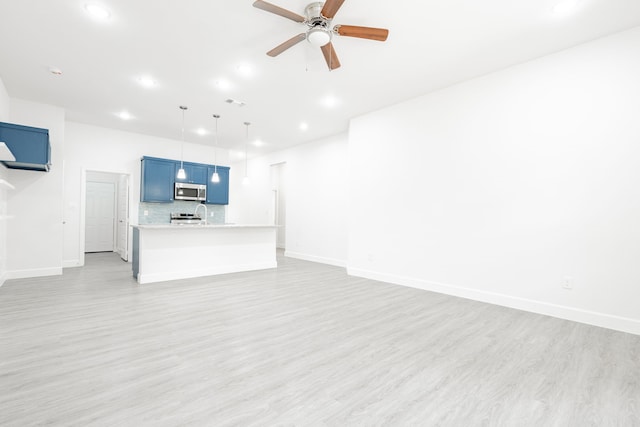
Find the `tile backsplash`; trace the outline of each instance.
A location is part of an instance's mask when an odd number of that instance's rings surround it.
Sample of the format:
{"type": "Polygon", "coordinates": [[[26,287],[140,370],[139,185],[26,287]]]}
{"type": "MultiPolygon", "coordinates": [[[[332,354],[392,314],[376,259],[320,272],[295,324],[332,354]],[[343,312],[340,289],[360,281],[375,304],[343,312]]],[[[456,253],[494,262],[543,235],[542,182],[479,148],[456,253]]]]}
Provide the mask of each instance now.
{"type": "MultiPolygon", "coordinates": [[[[139,205],[139,224],[170,224],[170,213],[194,213],[195,209],[201,203],[193,201],[175,201],[172,203],[151,203],[141,202],[139,205]]],[[[208,222],[211,223],[221,224],[225,223],[225,205],[206,205],[208,212],[208,222]]],[[[204,215],[204,211],[201,207],[198,212],[200,215],[204,215]]]]}

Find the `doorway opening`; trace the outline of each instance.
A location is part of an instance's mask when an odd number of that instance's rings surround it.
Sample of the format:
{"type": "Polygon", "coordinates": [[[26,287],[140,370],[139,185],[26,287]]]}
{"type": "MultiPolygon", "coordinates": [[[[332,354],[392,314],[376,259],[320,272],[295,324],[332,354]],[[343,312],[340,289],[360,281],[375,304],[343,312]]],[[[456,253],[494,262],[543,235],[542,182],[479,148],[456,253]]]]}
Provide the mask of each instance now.
{"type": "Polygon", "coordinates": [[[85,186],[85,218],[84,253],[109,252],[117,252],[124,261],[129,261],[129,175],[106,172],[87,171],[85,186]]]}
{"type": "Polygon", "coordinates": [[[276,248],[284,250],[286,245],[286,200],[287,196],[286,185],[286,162],[271,165],[270,176],[272,195],[271,215],[273,223],[278,226],[276,233],[276,248]]]}

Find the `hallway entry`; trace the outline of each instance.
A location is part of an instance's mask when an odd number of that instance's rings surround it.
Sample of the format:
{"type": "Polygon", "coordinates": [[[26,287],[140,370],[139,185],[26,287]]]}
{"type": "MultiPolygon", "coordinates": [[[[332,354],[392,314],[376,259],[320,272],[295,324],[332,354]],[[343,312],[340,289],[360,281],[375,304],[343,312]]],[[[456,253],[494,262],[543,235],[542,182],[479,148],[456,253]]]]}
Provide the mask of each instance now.
{"type": "Polygon", "coordinates": [[[117,252],[124,261],[128,260],[129,220],[128,222],[129,210],[128,202],[129,198],[129,175],[104,172],[87,171],[86,175],[85,212],[85,253],[102,252],[117,252]]]}

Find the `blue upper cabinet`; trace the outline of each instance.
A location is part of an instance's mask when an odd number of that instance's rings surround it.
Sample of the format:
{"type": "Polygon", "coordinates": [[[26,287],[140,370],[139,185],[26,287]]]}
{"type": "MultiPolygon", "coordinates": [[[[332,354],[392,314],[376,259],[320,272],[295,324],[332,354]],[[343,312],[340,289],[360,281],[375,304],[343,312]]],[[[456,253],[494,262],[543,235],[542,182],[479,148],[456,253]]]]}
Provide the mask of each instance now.
{"type": "Polygon", "coordinates": [[[214,166],[208,166],[207,177],[208,175],[207,186],[207,194],[206,203],[209,204],[228,205],[229,201],[229,167],[218,166],[217,171],[220,178],[220,182],[216,183],[211,182],[211,177],[215,170],[214,166]]]}
{"type": "Polygon", "coordinates": [[[220,183],[212,183],[211,178],[215,169],[214,165],[210,165],[188,162],[183,162],[186,175],[186,180],[178,180],[176,176],[180,166],[180,161],[151,157],[143,157],[141,164],[141,179],[140,198],[141,202],[149,202],[170,203],[174,201],[174,183],[179,182],[198,184],[206,184],[207,188],[206,204],[228,205],[229,201],[229,167],[221,166],[216,167],[220,178],[220,183]]]}
{"type": "Polygon", "coordinates": [[[47,129],[37,128],[7,123],[0,122],[0,141],[4,142],[16,159],[15,161],[4,161],[2,162],[7,168],[43,171],[49,172],[51,164],[51,151],[49,139],[49,133],[47,129]]]}
{"type": "Polygon", "coordinates": [[[166,203],[173,202],[174,192],[175,173],[176,173],[175,161],[164,159],[148,157],[143,157],[141,164],[141,188],[140,193],[142,202],[162,202],[166,203]]]}
{"type": "Polygon", "coordinates": [[[183,162],[184,170],[185,168],[186,178],[184,179],[178,179],[177,176],[178,171],[181,165],[181,161],[175,161],[175,182],[179,182],[197,184],[203,184],[203,185],[207,183],[207,165],[195,163],[187,162],[183,162]]]}

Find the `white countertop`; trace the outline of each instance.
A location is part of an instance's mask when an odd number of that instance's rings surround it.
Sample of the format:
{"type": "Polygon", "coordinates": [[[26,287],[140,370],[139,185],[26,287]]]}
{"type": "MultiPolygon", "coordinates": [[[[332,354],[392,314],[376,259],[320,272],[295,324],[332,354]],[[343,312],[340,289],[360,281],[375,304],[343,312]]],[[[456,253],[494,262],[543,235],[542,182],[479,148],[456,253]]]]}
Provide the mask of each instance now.
{"type": "Polygon", "coordinates": [[[242,228],[274,228],[279,226],[274,225],[264,224],[208,224],[204,225],[198,224],[144,224],[142,225],[132,225],[132,227],[140,229],[219,229],[242,228]]]}

